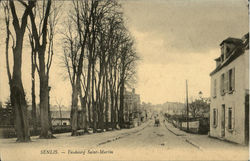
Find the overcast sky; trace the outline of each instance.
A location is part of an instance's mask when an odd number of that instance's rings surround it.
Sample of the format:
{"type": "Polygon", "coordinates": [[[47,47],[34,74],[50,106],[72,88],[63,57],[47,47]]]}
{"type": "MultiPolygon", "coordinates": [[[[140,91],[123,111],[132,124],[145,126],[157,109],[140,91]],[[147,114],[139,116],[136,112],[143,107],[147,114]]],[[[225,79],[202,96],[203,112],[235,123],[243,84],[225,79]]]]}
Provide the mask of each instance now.
{"type": "Polygon", "coordinates": [[[199,91],[202,91],[207,98],[210,94],[210,79],[209,74],[215,67],[214,58],[218,57],[220,53],[219,43],[228,36],[241,38],[244,34],[248,32],[248,21],[247,0],[186,0],[133,0],[128,1],[123,1],[123,5],[129,29],[135,37],[137,50],[142,59],[138,68],[138,77],[137,92],[141,94],[142,101],[149,101],[153,103],[163,103],[167,101],[179,101],[184,102],[185,96],[185,80],[188,79],[189,89],[189,95],[194,98],[197,97],[199,91]]]}
{"type": "MultiPolygon", "coordinates": [[[[220,50],[219,46],[220,42],[228,37],[234,37],[241,38],[244,34],[248,32],[248,21],[247,0],[150,0],[123,0],[122,3],[127,27],[134,37],[136,44],[136,49],[141,59],[138,65],[136,92],[141,95],[141,100],[145,102],[158,103],[163,103],[167,101],[177,101],[184,102],[185,98],[185,80],[188,79],[190,99],[197,97],[199,91],[203,92],[205,97],[210,97],[210,79],[209,74],[215,67],[214,59],[220,55],[220,50]]],[[[68,80],[63,80],[62,71],[59,66],[59,55],[61,54],[60,43],[56,42],[59,46],[51,69],[50,84],[52,88],[51,93],[51,100],[53,105],[57,100],[61,100],[64,105],[70,105],[71,97],[71,88],[68,80]]],[[[29,50],[25,50],[23,61],[23,67],[26,72],[22,72],[24,87],[30,101],[30,89],[31,85],[30,70],[30,54],[29,50]]],[[[0,64],[0,101],[5,101],[9,94],[5,65],[5,60],[1,55],[0,64]]],[[[1,27],[0,47],[2,56],[4,49],[5,36],[3,31],[5,28],[1,27]]]]}

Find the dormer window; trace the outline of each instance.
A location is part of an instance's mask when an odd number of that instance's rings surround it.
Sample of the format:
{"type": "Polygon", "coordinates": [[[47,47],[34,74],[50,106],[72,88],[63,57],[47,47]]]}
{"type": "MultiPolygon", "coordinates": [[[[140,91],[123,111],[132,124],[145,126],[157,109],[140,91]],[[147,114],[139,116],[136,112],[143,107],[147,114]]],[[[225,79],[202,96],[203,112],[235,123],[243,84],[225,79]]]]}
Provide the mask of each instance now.
{"type": "Polygon", "coordinates": [[[225,61],[224,60],[224,54],[221,54],[221,62],[225,61]]]}
{"type": "Polygon", "coordinates": [[[224,55],[224,45],[221,45],[221,55],[224,55]]]}
{"type": "Polygon", "coordinates": [[[221,62],[221,58],[219,57],[215,59],[216,63],[216,67],[218,67],[219,66],[221,62]]]}
{"type": "Polygon", "coordinates": [[[229,57],[230,53],[230,49],[226,44],[224,48],[225,50],[224,55],[225,53],[225,59],[229,57]]]}
{"type": "Polygon", "coordinates": [[[241,39],[233,38],[230,37],[222,41],[220,45],[221,47],[221,63],[222,63],[230,56],[231,52],[236,46],[241,45],[242,45],[243,41],[241,39]]]}

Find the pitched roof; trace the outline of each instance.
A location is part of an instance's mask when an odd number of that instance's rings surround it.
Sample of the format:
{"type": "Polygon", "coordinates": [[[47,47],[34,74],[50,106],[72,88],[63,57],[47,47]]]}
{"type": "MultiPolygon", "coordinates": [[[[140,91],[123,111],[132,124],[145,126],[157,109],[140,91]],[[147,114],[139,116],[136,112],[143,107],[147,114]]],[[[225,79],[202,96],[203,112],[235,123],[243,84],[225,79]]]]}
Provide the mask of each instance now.
{"type": "Polygon", "coordinates": [[[219,57],[213,60],[217,61],[220,61],[221,59],[221,57],[219,57]]]}
{"type": "Polygon", "coordinates": [[[243,43],[242,39],[235,38],[229,37],[228,38],[224,40],[220,43],[220,47],[223,43],[232,43],[237,45],[241,45],[243,43]]]}
{"type": "Polygon", "coordinates": [[[62,117],[60,117],[60,111],[50,111],[51,115],[52,120],[53,119],[59,118],[65,118],[70,119],[70,111],[61,111],[61,113],[62,117]]]}
{"type": "MultiPolygon", "coordinates": [[[[222,63],[217,66],[216,69],[211,72],[210,75],[211,76],[217,72],[225,66],[232,62],[233,61],[238,57],[243,54],[244,54],[245,50],[248,50],[249,48],[249,33],[248,33],[244,35],[242,39],[232,38],[230,37],[222,41],[222,43],[220,45],[224,43],[225,42],[229,42],[229,43],[231,42],[235,44],[236,44],[236,46],[231,52],[230,56],[222,63]]],[[[215,61],[218,61],[220,57],[218,58],[216,58],[215,61]]]]}
{"type": "Polygon", "coordinates": [[[238,46],[240,47],[237,47],[233,50],[231,55],[224,61],[226,62],[222,62],[224,63],[218,65],[216,69],[211,72],[210,75],[211,76],[217,72],[225,66],[232,62],[234,60],[238,57],[244,53],[244,51],[242,47],[243,46],[238,46]]]}
{"type": "Polygon", "coordinates": [[[249,49],[249,33],[248,33],[244,35],[242,39],[243,40],[243,44],[245,47],[245,49],[249,49]]]}

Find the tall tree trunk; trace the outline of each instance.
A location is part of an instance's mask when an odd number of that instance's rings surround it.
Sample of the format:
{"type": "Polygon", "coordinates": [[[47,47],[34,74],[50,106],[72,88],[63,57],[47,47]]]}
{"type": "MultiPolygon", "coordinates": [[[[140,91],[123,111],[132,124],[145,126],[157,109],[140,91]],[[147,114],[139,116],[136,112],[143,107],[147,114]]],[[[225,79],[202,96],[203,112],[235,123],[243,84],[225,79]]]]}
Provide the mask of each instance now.
{"type": "MultiPolygon", "coordinates": [[[[45,74],[45,65],[43,69],[41,61],[41,59],[39,59],[40,69],[40,103],[40,109],[41,125],[41,129],[40,138],[50,138],[51,136],[50,130],[49,117],[48,96],[49,98],[48,85],[48,80],[45,74]]],[[[42,60],[44,60],[43,58],[42,60]]]]}
{"type": "Polygon", "coordinates": [[[109,126],[108,128],[109,120],[109,97],[108,82],[108,78],[106,77],[108,77],[108,73],[106,72],[107,75],[106,76],[105,82],[106,84],[105,94],[106,92],[105,97],[105,116],[106,130],[108,130],[109,126]]]}
{"type": "Polygon", "coordinates": [[[122,128],[124,128],[124,81],[122,78],[121,80],[120,95],[120,102],[119,117],[120,117],[119,120],[119,126],[122,128]]]}
{"type": "Polygon", "coordinates": [[[100,107],[100,119],[101,117],[100,122],[100,126],[102,127],[100,127],[103,132],[104,130],[104,122],[105,116],[104,118],[105,114],[104,116],[105,106],[105,93],[106,83],[105,78],[106,80],[105,72],[103,75],[102,88],[100,107]]]}
{"type": "Polygon", "coordinates": [[[32,97],[32,114],[33,128],[35,135],[37,131],[37,121],[36,106],[35,90],[35,62],[34,64],[35,55],[33,54],[35,54],[32,50],[31,59],[31,64],[32,72],[31,70],[32,82],[32,89],[31,93],[32,97]]]}
{"type": "Polygon", "coordinates": [[[49,89],[50,91],[48,84],[48,76],[45,70],[45,49],[45,45],[43,48],[42,46],[38,52],[39,56],[39,69],[40,69],[39,73],[40,83],[40,107],[41,125],[41,129],[40,138],[46,138],[44,139],[50,138],[54,138],[53,134],[52,136],[51,122],[49,108],[49,89]]]}
{"type": "Polygon", "coordinates": [[[102,105],[101,90],[101,84],[103,76],[102,77],[103,72],[102,63],[100,59],[99,66],[99,70],[98,81],[98,85],[96,91],[96,101],[98,106],[97,107],[98,123],[98,128],[101,129],[102,129],[102,105]]]}
{"type": "MultiPolygon", "coordinates": [[[[91,117],[92,119],[91,114],[91,101],[88,101],[87,105],[88,103],[88,108],[87,106],[88,110],[88,120],[90,126],[92,124],[91,117]]],[[[91,98],[88,99],[91,100],[91,98]]],[[[90,97],[90,96],[89,95],[89,97],[90,97]]]]}
{"type": "Polygon", "coordinates": [[[76,131],[77,133],[78,123],[77,124],[78,117],[77,119],[78,113],[78,98],[77,85],[75,85],[74,87],[73,85],[72,94],[72,100],[71,115],[71,121],[72,131],[71,136],[75,136],[77,135],[76,131]]]}
{"type": "MultiPolygon", "coordinates": [[[[91,61],[92,57],[90,54],[89,58],[90,57],[88,62],[88,66],[87,79],[87,85],[85,95],[85,100],[86,98],[85,105],[87,109],[88,107],[88,119],[87,119],[90,125],[91,123],[91,112],[90,108],[91,104],[90,101],[87,101],[88,97],[89,99],[90,91],[91,75],[91,61]]],[[[91,100],[90,98],[89,100],[91,100]]]]}
{"type": "Polygon", "coordinates": [[[86,94],[84,98],[82,95],[82,91],[80,91],[81,105],[82,110],[81,108],[81,113],[82,119],[81,117],[82,123],[82,127],[80,127],[84,129],[84,132],[88,132],[88,128],[87,117],[87,103],[86,103],[87,101],[86,94]]]}
{"type": "Polygon", "coordinates": [[[114,104],[114,96],[112,88],[110,91],[111,103],[111,121],[112,129],[116,128],[115,127],[115,117],[114,104]]]}
{"type": "Polygon", "coordinates": [[[115,93],[115,107],[114,111],[116,112],[114,112],[115,116],[114,114],[115,122],[115,128],[116,128],[119,120],[117,119],[119,119],[118,114],[118,93],[115,93]]]}
{"type": "MultiPolygon", "coordinates": [[[[21,66],[22,58],[21,60],[22,50],[22,44],[17,44],[17,45],[13,51],[14,57],[13,75],[11,83],[11,103],[14,107],[15,117],[15,128],[17,136],[17,141],[20,142],[25,142],[30,140],[30,136],[28,120],[27,111],[27,106],[25,98],[25,95],[22,82],[21,75],[21,66]]],[[[20,43],[22,43],[22,40],[20,40],[20,43]]]]}
{"type": "MultiPolygon", "coordinates": [[[[43,14],[44,18],[45,19],[41,20],[42,25],[41,34],[38,30],[36,26],[35,16],[32,10],[29,11],[30,23],[31,21],[32,29],[32,35],[35,41],[35,45],[38,51],[39,67],[40,89],[40,101],[41,129],[40,138],[50,138],[54,137],[52,134],[50,118],[49,113],[50,115],[49,108],[49,88],[48,84],[49,76],[49,68],[47,63],[45,66],[45,54],[47,42],[48,38],[47,39],[48,29],[48,21],[50,13],[51,7],[51,0],[48,0],[47,3],[46,7],[43,8],[45,12],[43,14]]],[[[35,6],[36,1],[29,2],[35,6]]]]}
{"type": "Polygon", "coordinates": [[[94,68],[95,70],[94,60],[92,63],[92,95],[91,93],[92,97],[92,105],[93,119],[93,131],[95,134],[97,126],[96,124],[97,122],[96,105],[97,105],[95,100],[94,97],[94,93],[95,81],[95,77],[94,68]]]}
{"type": "Polygon", "coordinates": [[[14,57],[13,75],[11,83],[11,102],[15,109],[15,127],[17,135],[17,141],[23,142],[24,141],[25,142],[30,140],[29,126],[28,121],[27,110],[27,106],[25,98],[25,94],[24,92],[23,85],[21,77],[21,68],[22,56],[21,58],[22,52],[22,38],[17,38],[17,45],[13,51],[14,57]]]}
{"type": "MultiPolygon", "coordinates": [[[[9,65],[7,61],[7,70],[9,79],[10,87],[10,91],[11,103],[14,108],[15,122],[15,129],[17,136],[17,141],[21,142],[25,142],[30,140],[29,126],[27,114],[27,106],[25,98],[25,93],[23,88],[22,77],[21,69],[22,65],[22,59],[23,39],[24,35],[27,24],[28,10],[33,8],[32,7],[34,6],[28,6],[29,9],[25,9],[24,13],[21,19],[21,24],[19,24],[18,16],[17,15],[14,2],[13,0],[9,0],[9,5],[11,10],[13,23],[12,23],[16,34],[15,47],[13,43],[13,72],[11,80],[10,81],[10,76],[9,65]]],[[[8,58],[8,53],[7,49],[6,50],[6,61],[8,58]]],[[[7,28],[7,34],[10,34],[8,26],[6,26],[7,28]]],[[[6,38],[6,48],[9,48],[8,47],[7,40],[6,38]]],[[[8,22],[6,21],[6,25],[8,25],[8,22]]]]}

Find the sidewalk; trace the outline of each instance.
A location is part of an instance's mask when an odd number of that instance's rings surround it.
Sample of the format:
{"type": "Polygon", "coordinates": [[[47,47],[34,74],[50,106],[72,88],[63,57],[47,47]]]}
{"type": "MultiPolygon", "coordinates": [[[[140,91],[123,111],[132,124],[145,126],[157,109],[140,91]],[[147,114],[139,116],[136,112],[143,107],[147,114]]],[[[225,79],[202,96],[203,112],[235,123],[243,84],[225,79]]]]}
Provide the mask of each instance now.
{"type": "Polygon", "coordinates": [[[0,145],[0,150],[6,148],[6,149],[22,147],[33,148],[46,146],[49,147],[59,147],[63,148],[75,146],[73,147],[80,147],[83,145],[86,147],[96,147],[100,145],[120,139],[124,137],[138,132],[142,130],[148,126],[149,122],[149,121],[143,123],[139,126],[129,129],[125,129],[109,131],[104,132],[100,133],[92,133],[79,136],[71,136],[71,133],[67,133],[55,134],[56,138],[54,139],[39,139],[39,136],[32,136],[31,138],[31,142],[25,143],[16,143],[16,138],[0,138],[0,142],[1,146],[0,145]]]}
{"type": "Polygon", "coordinates": [[[236,151],[235,150],[245,151],[248,152],[248,146],[232,143],[224,141],[214,138],[212,138],[207,135],[194,134],[185,132],[175,127],[170,123],[166,121],[165,124],[166,128],[172,133],[177,136],[179,136],[187,142],[191,144],[199,149],[203,151],[206,150],[217,150],[219,149],[236,151]]]}

